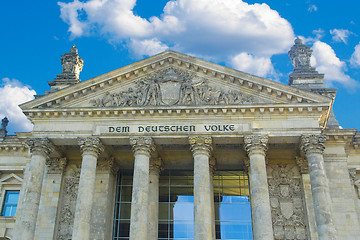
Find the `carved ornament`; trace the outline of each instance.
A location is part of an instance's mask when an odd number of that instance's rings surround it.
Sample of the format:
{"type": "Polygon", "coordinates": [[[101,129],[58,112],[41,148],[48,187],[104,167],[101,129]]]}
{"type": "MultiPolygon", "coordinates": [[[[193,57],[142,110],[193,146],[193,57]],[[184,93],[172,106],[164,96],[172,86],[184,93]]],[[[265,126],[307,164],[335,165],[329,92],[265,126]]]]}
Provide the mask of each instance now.
{"type": "Polygon", "coordinates": [[[112,157],[110,158],[100,158],[97,162],[97,173],[98,171],[103,172],[110,172],[114,175],[118,172],[119,168],[119,167],[116,163],[114,158],[112,157]]]}
{"type": "Polygon", "coordinates": [[[269,165],[268,167],[270,171],[268,176],[269,192],[272,217],[272,220],[274,228],[274,237],[276,240],[289,239],[306,239],[306,229],[303,200],[301,185],[300,173],[296,165],[290,164],[281,164],[279,165],[269,165]]]}
{"type": "Polygon", "coordinates": [[[76,140],[78,140],[78,144],[80,145],[80,148],[82,155],[87,154],[91,154],[96,156],[94,157],[98,157],[100,154],[100,153],[104,151],[104,147],[99,138],[95,137],[91,137],[81,138],[80,137],[76,140]]]}
{"type": "Polygon", "coordinates": [[[56,149],[55,147],[48,138],[30,138],[25,141],[26,145],[28,145],[31,153],[34,154],[38,154],[45,155],[46,159],[47,158],[51,155],[50,154],[56,151],[55,149],[56,149]]]}
{"type": "Polygon", "coordinates": [[[210,85],[205,79],[197,78],[193,74],[173,67],[169,67],[154,74],[150,74],[136,82],[135,87],[131,87],[126,90],[115,93],[108,92],[103,96],[96,99],[90,100],[90,104],[95,107],[120,107],[143,106],[156,106],[163,105],[167,106],[178,105],[216,105],[220,104],[229,105],[243,104],[258,103],[260,99],[256,99],[252,96],[244,94],[236,90],[229,90],[227,91],[216,88],[210,85]]]}
{"type": "Polygon", "coordinates": [[[130,144],[132,147],[134,154],[144,154],[150,157],[151,155],[155,150],[155,145],[152,138],[150,137],[134,137],[130,138],[130,144]]]}
{"type": "Polygon", "coordinates": [[[305,155],[317,153],[317,154],[321,154],[324,152],[325,146],[324,144],[326,140],[326,136],[322,135],[302,135],[301,137],[301,141],[300,146],[301,150],[305,153],[305,155]]]}
{"type": "Polygon", "coordinates": [[[48,168],[48,173],[55,174],[59,174],[63,173],[64,170],[67,164],[67,159],[65,158],[49,158],[46,160],[46,164],[48,168]]]}
{"type": "Polygon", "coordinates": [[[300,172],[303,173],[309,173],[308,164],[308,162],[306,158],[302,157],[296,157],[296,162],[299,168],[300,168],[300,172]]]}
{"type": "Polygon", "coordinates": [[[162,159],[158,157],[152,157],[150,160],[150,164],[149,166],[150,172],[156,172],[158,174],[164,170],[164,167],[162,159]]]}
{"type": "Polygon", "coordinates": [[[189,136],[190,150],[192,151],[193,155],[200,154],[205,154],[209,156],[211,156],[212,148],[212,138],[209,136],[191,136],[190,138],[189,136]]]}
{"type": "Polygon", "coordinates": [[[262,135],[252,135],[250,136],[245,136],[244,139],[244,147],[249,156],[253,154],[260,154],[265,156],[268,148],[267,146],[268,142],[268,136],[262,135]]]}

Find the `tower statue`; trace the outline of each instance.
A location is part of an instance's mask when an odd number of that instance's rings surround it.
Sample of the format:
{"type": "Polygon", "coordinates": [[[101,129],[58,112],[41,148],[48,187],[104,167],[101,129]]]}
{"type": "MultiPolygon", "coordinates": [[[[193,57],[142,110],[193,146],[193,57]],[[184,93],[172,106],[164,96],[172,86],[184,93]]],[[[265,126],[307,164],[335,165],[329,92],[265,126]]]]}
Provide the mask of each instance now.
{"type": "Polygon", "coordinates": [[[7,127],[9,121],[8,121],[7,117],[3,118],[2,121],[0,131],[0,139],[1,137],[4,141],[5,139],[5,138],[7,135],[7,131],[6,127],[7,127]]]}
{"type": "Polygon", "coordinates": [[[80,82],[79,76],[81,71],[82,71],[83,65],[83,59],[80,58],[78,54],[78,50],[74,45],[71,49],[69,53],[65,53],[65,54],[61,56],[62,72],[62,73],[57,75],[57,77],[52,81],[48,81],[49,86],[50,84],[51,90],[47,91],[46,94],[49,93],[57,91],[61,89],[80,82]]]}

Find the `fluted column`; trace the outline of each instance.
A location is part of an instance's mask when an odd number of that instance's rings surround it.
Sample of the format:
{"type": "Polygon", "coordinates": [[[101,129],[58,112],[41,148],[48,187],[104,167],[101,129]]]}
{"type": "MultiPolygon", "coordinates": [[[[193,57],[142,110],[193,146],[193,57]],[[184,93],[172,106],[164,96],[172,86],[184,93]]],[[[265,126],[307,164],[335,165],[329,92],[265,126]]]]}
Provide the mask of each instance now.
{"type": "Polygon", "coordinates": [[[54,152],[55,148],[53,144],[46,138],[34,138],[32,139],[27,139],[26,142],[30,149],[31,155],[31,160],[29,166],[27,177],[28,177],[26,187],[24,192],[17,226],[16,237],[15,239],[22,240],[30,240],[34,239],[36,223],[38,213],[42,187],[45,170],[45,165],[46,159],[50,158],[50,153],[54,152]]]}
{"type": "Polygon", "coordinates": [[[149,162],[152,152],[155,151],[155,147],[153,141],[151,137],[135,137],[130,139],[130,143],[132,147],[134,154],[135,158],[133,180],[132,200],[131,207],[130,237],[130,240],[138,240],[142,239],[146,240],[148,237],[148,219],[149,181],[149,162]]]}
{"type": "Polygon", "coordinates": [[[196,136],[194,137],[189,137],[189,141],[194,160],[194,213],[195,217],[194,230],[194,240],[214,240],[215,238],[214,232],[213,215],[212,217],[214,211],[211,199],[213,195],[211,184],[209,161],[211,155],[212,147],[212,141],[211,137],[196,136]]]}
{"type": "Polygon", "coordinates": [[[104,148],[99,138],[91,137],[85,138],[78,138],[78,143],[80,146],[82,157],[82,162],[79,185],[75,214],[73,232],[72,239],[81,240],[90,240],[90,230],[91,214],[94,198],[95,181],[97,161],[98,157],[104,148]]]}
{"type": "Polygon", "coordinates": [[[252,212],[254,240],[270,240],[274,239],[273,234],[272,221],[267,178],[265,158],[267,149],[268,137],[266,136],[255,136],[244,136],[244,146],[246,151],[247,151],[250,162],[249,172],[250,182],[250,195],[252,212]]]}
{"type": "Polygon", "coordinates": [[[159,180],[160,172],[162,171],[163,167],[162,161],[160,158],[156,157],[157,158],[151,158],[150,162],[149,175],[149,209],[148,207],[149,213],[148,228],[149,236],[148,240],[157,240],[158,238],[158,226],[159,204],[159,180]]]}
{"type": "Polygon", "coordinates": [[[315,215],[316,222],[319,240],[333,240],[337,239],[336,235],[337,235],[335,227],[333,222],[332,203],[330,195],[328,179],[327,178],[324,166],[323,152],[325,148],[324,144],[327,138],[323,135],[303,135],[301,138],[301,149],[305,154],[308,161],[308,166],[310,177],[310,181],[312,194],[314,203],[315,215]]]}

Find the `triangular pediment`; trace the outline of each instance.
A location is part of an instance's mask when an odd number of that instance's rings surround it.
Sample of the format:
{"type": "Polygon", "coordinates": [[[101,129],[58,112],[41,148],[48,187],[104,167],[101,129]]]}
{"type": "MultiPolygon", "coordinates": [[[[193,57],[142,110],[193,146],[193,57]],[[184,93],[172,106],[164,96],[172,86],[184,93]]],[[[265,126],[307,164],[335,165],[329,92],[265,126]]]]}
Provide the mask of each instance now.
{"type": "Polygon", "coordinates": [[[23,180],[22,178],[13,173],[12,173],[10,174],[9,174],[5,176],[0,179],[0,185],[5,184],[10,184],[14,185],[18,184],[22,184],[23,180]]]}
{"type": "Polygon", "coordinates": [[[257,105],[316,104],[321,103],[327,105],[331,102],[330,98],[297,89],[283,84],[228,68],[202,60],[172,51],[168,51],[157,55],[94,78],[71,86],[21,105],[24,112],[28,110],[58,109],[103,108],[147,108],[160,107],[169,108],[181,106],[222,106],[257,105]]]}

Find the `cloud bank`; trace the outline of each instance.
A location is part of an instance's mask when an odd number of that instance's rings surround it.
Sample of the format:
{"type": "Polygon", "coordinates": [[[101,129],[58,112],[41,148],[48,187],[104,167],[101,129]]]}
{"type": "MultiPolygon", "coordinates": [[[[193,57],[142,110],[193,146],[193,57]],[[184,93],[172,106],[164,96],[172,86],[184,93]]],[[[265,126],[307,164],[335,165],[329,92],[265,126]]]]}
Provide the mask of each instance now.
{"type": "Polygon", "coordinates": [[[33,99],[36,92],[29,87],[22,84],[22,83],[15,79],[3,78],[0,82],[0,95],[2,99],[0,102],[0,117],[2,120],[5,116],[9,119],[8,130],[8,134],[12,134],[15,132],[24,132],[31,131],[33,127],[31,123],[22,112],[18,105],[33,99]]]}
{"type": "Polygon", "coordinates": [[[339,83],[343,84],[347,88],[351,89],[355,87],[359,87],[359,83],[346,74],[347,67],[345,62],[340,60],[336,55],[334,51],[331,46],[325,43],[320,41],[316,41],[312,47],[313,51],[313,55],[311,61],[312,65],[317,68],[318,72],[325,74],[325,80],[328,85],[332,87],[334,83],[339,83]]]}
{"type": "Polygon", "coordinates": [[[240,62],[247,55],[252,57],[252,62],[255,58],[258,64],[261,58],[266,66],[259,66],[263,69],[257,73],[264,77],[272,73],[268,61],[272,55],[286,53],[293,43],[294,35],[292,28],[288,21],[280,16],[278,12],[272,9],[266,4],[249,4],[239,0],[177,0],[169,1],[164,8],[161,16],[154,16],[146,19],[136,15],[133,11],[137,0],[95,0],[81,1],[75,0],[69,3],[59,2],[62,20],[70,26],[68,30],[73,38],[95,34],[105,36],[112,42],[127,43],[130,50],[136,56],[152,55],[163,51],[169,48],[189,54],[217,61],[233,62],[235,67],[244,71],[250,68],[245,64],[240,62]]]}

